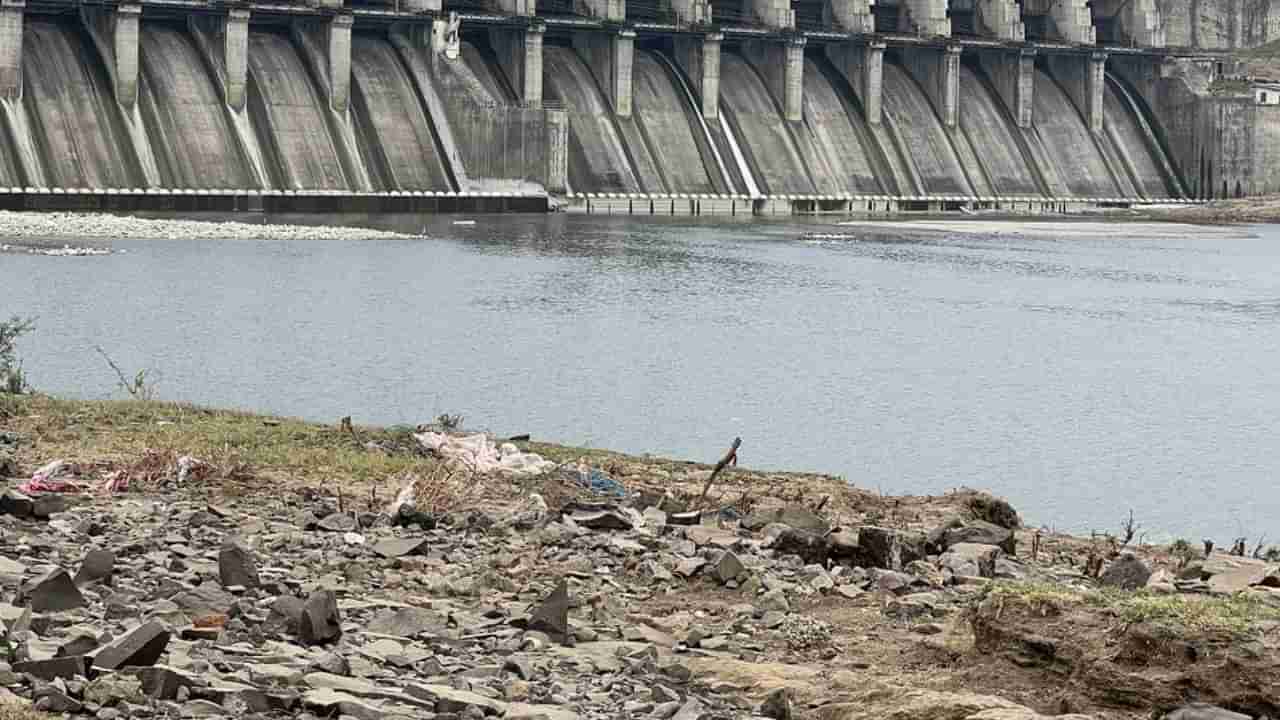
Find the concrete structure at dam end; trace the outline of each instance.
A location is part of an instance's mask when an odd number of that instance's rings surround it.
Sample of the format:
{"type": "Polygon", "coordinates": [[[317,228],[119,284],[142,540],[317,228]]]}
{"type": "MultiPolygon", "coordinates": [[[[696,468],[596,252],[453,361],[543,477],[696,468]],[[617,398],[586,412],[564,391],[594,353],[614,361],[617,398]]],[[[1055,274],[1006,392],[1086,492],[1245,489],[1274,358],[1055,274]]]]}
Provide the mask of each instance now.
{"type": "Polygon", "coordinates": [[[441,0],[267,2],[206,0],[0,0],[0,206],[199,209],[524,210],[544,208],[548,192],[592,212],[670,213],[883,212],[987,207],[1033,212],[1280,192],[1280,119],[1239,75],[1233,52],[1280,39],[1280,11],[1267,0],[441,0]]]}

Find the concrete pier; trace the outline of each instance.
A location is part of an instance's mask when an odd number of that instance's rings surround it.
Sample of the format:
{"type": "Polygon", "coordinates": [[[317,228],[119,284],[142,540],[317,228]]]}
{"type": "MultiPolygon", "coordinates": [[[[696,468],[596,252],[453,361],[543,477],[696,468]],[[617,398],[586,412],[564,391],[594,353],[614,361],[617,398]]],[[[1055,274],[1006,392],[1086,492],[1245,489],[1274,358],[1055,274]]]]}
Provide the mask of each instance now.
{"type": "Polygon", "coordinates": [[[672,12],[675,16],[676,24],[681,26],[708,25],[713,22],[713,12],[709,0],[672,0],[670,4],[672,12]]]}
{"type": "Polygon", "coordinates": [[[526,17],[534,17],[536,14],[536,0],[491,0],[491,6],[493,10],[502,14],[506,15],[526,17]]]}
{"type": "Polygon", "coordinates": [[[723,35],[715,32],[699,38],[691,37],[677,37],[674,42],[676,62],[690,79],[693,86],[692,90],[697,96],[700,110],[704,119],[711,121],[717,120],[719,115],[720,54],[723,35]]]}
{"type": "Polygon", "coordinates": [[[907,55],[905,66],[921,85],[935,108],[944,125],[948,127],[955,127],[958,121],[959,87],[959,61],[962,48],[958,45],[949,45],[941,49],[922,49],[907,55]]]}
{"type": "Polygon", "coordinates": [[[907,28],[923,37],[951,37],[951,20],[947,13],[948,5],[947,0],[903,0],[900,9],[903,16],[899,23],[899,28],[907,28]]]}
{"type": "Polygon", "coordinates": [[[1008,41],[1021,42],[1025,40],[1025,27],[1021,17],[1021,5],[1015,0],[976,0],[975,8],[981,30],[987,35],[1002,40],[1008,41]]]}
{"type": "Polygon", "coordinates": [[[612,34],[592,33],[579,33],[574,35],[573,41],[575,49],[582,56],[606,95],[616,115],[620,117],[631,117],[633,90],[632,84],[635,32],[630,30],[622,30],[612,34]]]}
{"type": "Polygon", "coordinates": [[[245,108],[247,80],[249,11],[241,9],[232,9],[222,23],[224,63],[225,72],[224,81],[224,99],[230,107],[238,111],[245,108]]]}
{"type": "Polygon", "coordinates": [[[791,0],[749,0],[750,9],[756,20],[768,28],[774,30],[786,30],[795,28],[795,12],[791,7],[791,0]]]}
{"type": "Polygon", "coordinates": [[[1049,3],[1049,12],[1059,33],[1062,40],[1069,43],[1091,45],[1096,44],[1096,30],[1093,25],[1092,14],[1086,0],[1061,0],[1049,3]]]}
{"type": "Polygon", "coordinates": [[[326,41],[327,69],[330,86],[330,106],[336,112],[343,113],[347,110],[350,100],[351,68],[351,38],[353,19],[350,14],[340,14],[332,17],[326,28],[326,41]]]}
{"type": "Polygon", "coordinates": [[[1084,56],[1050,56],[1048,64],[1050,71],[1063,87],[1083,116],[1089,129],[1095,133],[1101,133],[1103,129],[1103,115],[1106,65],[1108,54],[1104,52],[1094,52],[1084,56]]]}
{"type": "Polygon", "coordinates": [[[826,0],[824,7],[824,19],[827,24],[844,31],[857,34],[871,34],[875,32],[875,26],[871,0],[826,0]]]}
{"type": "Polygon", "coordinates": [[[826,48],[827,57],[846,79],[861,103],[868,122],[872,124],[880,124],[882,115],[883,61],[886,43],[873,41],[865,45],[860,45],[852,43],[828,44],[826,48]]]}
{"type": "Polygon", "coordinates": [[[543,41],[545,33],[545,25],[535,24],[515,29],[497,28],[490,30],[490,42],[496,53],[500,64],[512,85],[520,94],[520,99],[526,106],[536,108],[541,106],[543,98],[543,41]]]}
{"type": "Polygon", "coordinates": [[[9,99],[17,99],[21,97],[22,89],[22,69],[23,21],[25,9],[25,0],[3,0],[0,4],[0,98],[9,99]]]}
{"type": "Polygon", "coordinates": [[[114,75],[116,99],[124,108],[131,108],[136,104],[138,88],[139,30],[142,8],[136,4],[125,4],[117,6],[114,12],[112,38],[114,53],[114,75]]]}
{"type": "Polygon", "coordinates": [[[1021,48],[1013,51],[996,53],[992,52],[979,54],[979,61],[983,69],[991,79],[1001,99],[1012,114],[1017,125],[1022,128],[1032,128],[1033,118],[1035,71],[1034,63],[1036,55],[1035,48],[1021,48]]]}
{"type": "Polygon", "coordinates": [[[619,23],[626,22],[626,0],[585,0],[582,4],[589,16],[608,22],[619,23]]]}
{"type": "Polygon", "coordinates": [[[754,40],[744,43],[744,56],[763,76],[774,98],[782,108],[786,120],[799,123],[803,118],[803,82],[805,37],[793,36],[782,41],[772,40],[754,40]]]}
{"type": "Polygon", "coordinates": [[[559,109],[544,109],[546,124],[547,160],[546,176],[540,179],[547,191],[553,193],[563,193],[567,191],[568,185],[569,119],[566,111],[559,109]]]}

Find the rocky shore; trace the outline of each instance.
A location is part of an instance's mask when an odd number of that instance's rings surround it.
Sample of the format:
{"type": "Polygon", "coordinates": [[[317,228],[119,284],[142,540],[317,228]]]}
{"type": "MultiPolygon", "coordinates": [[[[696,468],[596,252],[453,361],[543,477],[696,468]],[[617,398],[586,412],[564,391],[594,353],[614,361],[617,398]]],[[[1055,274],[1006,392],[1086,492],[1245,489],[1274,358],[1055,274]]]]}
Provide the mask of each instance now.
{"type": "Polygon", "coordinates": [[[1210,720],[1280,717],[1280,569],[1271,563],[1200,548],[1131,546],[1112,538],[1072,538],[1025,527],[1009,503],[972,489],[934,497],[885,497],[826,476],[755,472],[727,465],[720,473],[705,465],[527,442],[441,441],[445,428],[363,428],[345,421],[332,426],[159,403],[70,402],[36,396],[0,402],[0,623],[0,719],[32,720],[58,714],[100,718],[612,719],[1037,720],[1042,717],[1210,720]],[[452,453],[471,447],[483,465],[452,453]]]}
{"type": "MultiPolygon", "coordinates": [[[[0,238],[23,239],[28,241],[99,240],[131,239],[164,240],[209,240],[236,239],[274,241],[285,240],[350,240],[410,237],[399,233],[335,225],[317,226],[190,220],[153,219],[110,214],[59,212],[51,213],[0,211],[0,238]]],[[[10,252],[22,251],[24,244],[13,243],[10,252]]]]}

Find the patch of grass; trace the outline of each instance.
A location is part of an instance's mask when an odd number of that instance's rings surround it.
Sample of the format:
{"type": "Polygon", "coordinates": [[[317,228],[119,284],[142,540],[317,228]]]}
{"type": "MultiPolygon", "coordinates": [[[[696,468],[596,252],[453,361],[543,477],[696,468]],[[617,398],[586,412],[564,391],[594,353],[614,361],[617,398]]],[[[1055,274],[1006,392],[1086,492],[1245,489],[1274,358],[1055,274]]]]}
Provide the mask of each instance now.
{"type": "Polygon", "coordinates": [[[1057,614],[1073,607],[1084,607],[1107,613],[1127,624],[1146,623],[1178,635],[1191,634],[1211,634],[1242,638],[1256,634],[1261,623],[1272,621],[1280,622],[1280,609],[1257,596],[1244,593],[1228,596],[1213,596],[1152,593],[1146,590],[1126,591],[1111,588],[1080,590],[1049,583],[1021,582],[1004,582],[991,585],[987,591],[987,596],[1002,602],[1005,607],[1020,603],[1035,613],[1043,615],[1057,614]]]}
{"type": "Polygon", "coordinates": [[[1040,582],[1002,582],[989,585],[985,595],[1007,606],[1021,604],[1037,614],[1055,614],[1069,607],[1084,604],[1087,593],[1063,585],[1040,582]]]}
{"type": "Polygon", "coordinates": [[[213,465],[222,475],[306,485],[366,485],[411,472],[427,472],[436,464],[417,453],[408,428],[357,428],[353,432],[326,425],[234,411],[208,409],[188,404],[138,400],[77,401],[34,395],[15,398],[7,427],[24,435],[29,444],[23,454],[24,463],[39,464],[58,458],[106,469],[126,469],[149,456],[174,457],[189,455],[213,465]],[[364,445],[371,442],[384,449],[369,449],[364,445]]]}
{"type": "Polygon", "coordinates": [[[1280,609],[1268,604],[1256,596],[1245,593],[1223,597],[1172,595],[1159,595],[1140,592],[1117,600],[1113,609],[1123,621],[1130,624],[1147,623],[1178,634],[1187,632],[1229,635],[1234,638],[1243,638],[1255,634],[1259,623],[1280,620],[1280,609]]]}

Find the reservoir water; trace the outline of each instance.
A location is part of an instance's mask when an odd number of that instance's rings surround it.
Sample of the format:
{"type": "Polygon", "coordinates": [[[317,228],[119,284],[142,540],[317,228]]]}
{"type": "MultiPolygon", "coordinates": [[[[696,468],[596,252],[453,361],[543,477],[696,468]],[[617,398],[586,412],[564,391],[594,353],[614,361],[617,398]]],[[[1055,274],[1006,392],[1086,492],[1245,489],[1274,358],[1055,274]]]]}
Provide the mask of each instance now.
{"type": "Polygon", "coordinates": [[[575,216],[503,216],[454,227],[448,218],[427,219],[424,239],[318,242],[85,240],[83,244],[125,251],[103,257],[69,258],[0,254],[0,315],[35,315],[39,329],[20,346],[34,385],[45,392],[91,398],[113,396],[113,375],[92,348],[100,344],[127,370],[145,367],[161,372],[160,397],[335,421],[348,414],[363,423],[419,423],[445,412],[464,414],[467,425],[568,443],[713,461],[735,435],[743,436],[742,462],[751,467],[825,471],[884,493],[936,493],[967,484],[1009,497],[1029,521],[1071,531],[1115,530],[1130,508],[1153,539],[1280,536],[1280,455],[1275,442],[1280,399],[1280,227],[1232,231],[1094,224],[960,225],[962,231],[893,225],[841,227],[794,223],[662,222],[575,216]],[[852,239],[804,239],[811,232],[850,233],[852,239]]]}

